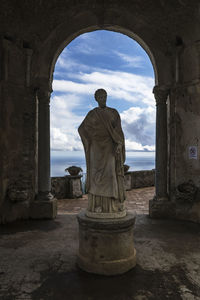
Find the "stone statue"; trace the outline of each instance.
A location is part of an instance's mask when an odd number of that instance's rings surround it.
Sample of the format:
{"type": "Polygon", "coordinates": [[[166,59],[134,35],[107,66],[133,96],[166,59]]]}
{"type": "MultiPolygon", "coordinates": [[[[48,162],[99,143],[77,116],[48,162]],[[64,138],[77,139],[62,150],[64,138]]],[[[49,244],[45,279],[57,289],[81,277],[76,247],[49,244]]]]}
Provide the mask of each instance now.
{"type": "Polygon", "coordinates": [[[89,112],[81,124],[78,130],[83,143],[85,152],[87,169],[86,190],[88,193],[88,208],[85,214],[89,217],[98,218],[113,218],[124,217],[126,214],[124,203],[125,199],[124,178],[124,171],[123,167],[125,159],[125,152],[124,135],[121,126],[121,122],[119,114],[115,109],[106,106],[107,92],[103,89],[98,89],[95,93],[95,98],[98,103],[98,106],[89,112]]]}

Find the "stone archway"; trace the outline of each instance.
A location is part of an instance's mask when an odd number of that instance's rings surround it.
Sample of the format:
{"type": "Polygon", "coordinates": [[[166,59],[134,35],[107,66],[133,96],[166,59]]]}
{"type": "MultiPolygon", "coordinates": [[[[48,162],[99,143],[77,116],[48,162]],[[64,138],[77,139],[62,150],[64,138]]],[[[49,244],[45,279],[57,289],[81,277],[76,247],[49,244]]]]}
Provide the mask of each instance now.
{"type": "Polygon", "coordinates": [[[0,131],[1,135],[0,152],[1,169],[0,176],[0,222],[7,222],[32,216],[32,204],[35,209],[34,217],[53,217],[52,211],[56,206],[51,205],[51,196],[48,192],[49,188],[48,165],[43,163],[48,160],[48,151],[43,158],[40,152],[38,158],[38,137],[41,141],[41,125],[46,133],[43,140],[44,150],[48,142],[48,127],[44,120],[48,118],[48,104],[55,61],[62,49],[74,38],[80,34],[92,30],[105,29],[121,32],[137,40],[148,53],[156,70],[156,87],[154,91],[157,102],[158,118],[162,115],[157,123],[157,148],[156,197],[150,206],[150,215],[157,217],[172,217],[178,219],[200,222],[200,182],[199,178],[200,162],[200,144],[199,140],[200,132],[200,106],[199,102],[200,88],[200,69],[199,4],[197,0],[191,1],[143,1],[93,0],[33,1],[26,1],[20,6],[16,6],[16,1],[1,1],[1,20],[0,57],[1,61],[0,74],[0,108],[1,118],[0,131]],[[35,197],[40,189],[41,202],[34,201],[35,197]],[[195,150],[195,158],[189,155],[191,149],[195,150]],[[167,201],[166,194],[169,194],[170,201],[167,201]],[[40,122],[40,135],[37,137],[40,122]],[[169,92],[166,109],[166,98],[169,92]],[[166,127],[166,114],[168,123],[166,127]],[[38,180],[38,172],[41,179],[38,180]]]}
{"type": "Polygon", "coordinates": [[[156,49],[148,36],[147,32],[143,32],[131,30],[127,23],[131,16],[127,13],[116,22],[116,10],[107,15],[108,20],[101,20],[101,16],[96,15],[88,12],[84,12],[69,26],[68,21],[52,31],[41,47],[41,52],[33,57],[32,79],[34,83],[38,101],[38,183],[37,200],[33,204],[33,210],[36,214],[42,217],[54,217],[56,208],[55,201],[50,193],[51,189],[50,178],[50,135],[49,112],[49,106],[50,96],[52,89],[52,80],[55,63],[59,55],[62,51],[74,38],[83,33],[100,29],[116,31],[124,34],[136,40],[143,48],[149,56],[153,66],[155,74],[155,84],[154,93],[156,101],[157,110],[156,119],[156,193],[154,201],[150,205],[150,214],[152,209],[157,210],[155,203],[161,203],[168,201],[167,185],[168,181],[167,168],[168,164],[167,161],[168,157],[167,148],[167,98],[169,94],[169,87],[171,80],[170,64],[168,59],[160,49],[156,49]],[[45,212],[43,216],[39,213],[41,205],[45,205],[47,213],[45,212]],[[142,37],[146,35],[146,40],[142,37]]]}

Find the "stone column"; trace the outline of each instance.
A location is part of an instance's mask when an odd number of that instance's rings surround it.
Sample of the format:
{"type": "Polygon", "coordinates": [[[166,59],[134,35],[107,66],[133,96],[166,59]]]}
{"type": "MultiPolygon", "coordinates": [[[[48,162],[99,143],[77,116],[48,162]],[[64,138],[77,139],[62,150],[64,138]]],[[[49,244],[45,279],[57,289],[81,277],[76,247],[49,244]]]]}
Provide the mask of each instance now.
{"type": "Polygon", "coordinates": [[[38,200],[51,200],[53,197],[51,193],[50,169],[50,113],[49,109],[50,95],[51,94],[49,90],[40,88],[37,93],[38,101],[38,200]]]}
{"type": "Polygon", "coordinates": [[[167,151],[168,147],[167,134],[167,105],[166,101],[169,94],[169,89],[168,89],[164,87],[155,86],[153,90],[154,95],[156,102],[156,169],[155,176],[156,196],[157,200],[167,200],[168,197],[167,192],[167,163],[168,155],[167,151]]]}
{"type": "Polygon", "coordinates": [[[161,217],[168,216],[169,206],[168,196],[167,189],[167,169],[168,151],[167,128],[167,98],[169,94],[169,88],[162,86],[155,86],[153,90],[154,95],[156,102],[156,161],[155,184],[155,195],[154,199],[149,201],[149,212],[151,217],[161,217]]]}
{"type": "Polygon", "coordinates": [[[31,213],[31,218],[55,218],[57,211],[57,202],[51,193],[50,163],[50,112],[49,108],[50,96],[52,91],[48,84],[44,85],[44,84],[40,86],[37,92],[38,106],[38,194],[35,201],[32,206],[31,213]]]}

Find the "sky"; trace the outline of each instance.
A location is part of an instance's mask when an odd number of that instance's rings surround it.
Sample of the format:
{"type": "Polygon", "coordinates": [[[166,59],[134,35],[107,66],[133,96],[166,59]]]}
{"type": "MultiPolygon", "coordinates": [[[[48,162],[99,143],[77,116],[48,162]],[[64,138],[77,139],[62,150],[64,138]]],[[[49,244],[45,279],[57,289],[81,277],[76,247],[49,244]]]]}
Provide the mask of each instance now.
{"type": "Polygon", "coordinates": [[[153,68],[150,60],[147,54],[136,41],[122,34],[110,31],[100,30],[83,34],[74,39],[62,52],[58,58],[55,67],[53,85],[53,92],[51,96],[50,108],[51,128],[51,151],[73,151],[84,150],[77,129],[88,112],[97,106],[94,96],[95,91],[100,88],[104,88],[107,92],[107,106],[117,109],[121,116],[122,126],[125,136],[125,145],[127,151],[155,151],[155,101],[152,92],[155,80],[153,68]]]}

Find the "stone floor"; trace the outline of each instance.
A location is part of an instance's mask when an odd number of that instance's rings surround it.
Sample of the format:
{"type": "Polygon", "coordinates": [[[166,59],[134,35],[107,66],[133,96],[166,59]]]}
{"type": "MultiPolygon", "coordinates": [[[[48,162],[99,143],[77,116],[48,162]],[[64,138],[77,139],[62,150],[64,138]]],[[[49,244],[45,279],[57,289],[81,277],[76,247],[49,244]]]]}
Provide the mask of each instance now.
{"type": "Polygon", "coordinates": [[[23,221],[1,226],[0,231],[0,299],[5,300],[48,300],[111,300],[145,300],[149,299],[156,300],[163,300],[168,299],[175,300],[182,299],[187,300],[200,299],[200,225],[188,222],[169,220],[156,220],[148,218],[148,200],[152,198],[154,191],[153,187],[128,191],[127,207],[138,212],[134,236],[135,245],[137,252],[137,264],[135,268],[123,275],[107,277],[98,275],[88,274],[78,268],[76,264],[76,255],[78,247],[78,230],[76,215],[82,207],[86,207],[86,199],[70,200],[59,200],[59,214],[55,221],[23,221]]]}
{"type": "MultiPolygon", "coordinates": [[[[148,214],[149,208],[148,209],[149,203],[149,199],[152,199],[154,195],[155,190],[154,187],[145,187],[147,188],[142,188],[134,189],[130,191],[127,192],[127,195],[126,206],[128,210],[133,210],[137,213],[142,214],[148,214]]],[[[80,213],[81,209],[85,209],[87,206],[87,197],[85,194],[83,198],[73,199],[66,201],[66,199],[60,200],[59,201],[59,207],[58,205],[59,210],[59,214],[71,214],[71,213],[75,214],[80,213]]]]}

